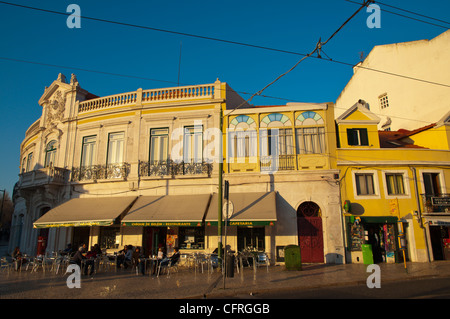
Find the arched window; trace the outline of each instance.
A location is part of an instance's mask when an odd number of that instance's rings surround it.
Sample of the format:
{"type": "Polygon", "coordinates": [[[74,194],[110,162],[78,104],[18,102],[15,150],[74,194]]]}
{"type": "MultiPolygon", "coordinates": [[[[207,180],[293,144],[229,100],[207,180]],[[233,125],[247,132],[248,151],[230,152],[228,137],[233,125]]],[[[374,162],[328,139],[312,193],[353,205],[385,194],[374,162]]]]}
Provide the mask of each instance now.
{"type": "Polygon", "coordinates": [[[246,115],[239,115],[231,121],[229,125],[228,138],[228,143],[229,157],[233,158],[242,157],[240,158],[252,157],[256,156],[257,150],[257,145],[256,122],[252,118],[246,115]]]}
{"type": "Polygon", "coordinates": [[[324,121],[322,117],[318,113],[311,111],[307,111],[298,115],[295,122],[296,126],[296,138],[297,154],[316,154],[325,153],[326,149],[325,142],[325,130],[324,121]]]}
{"type": "Polygon", "coordinates": [[[45,167],[48,167],[55,164],[57,148],[56,147],[56,140],[51,140],[47,145],[45,149],[45,167]]]}

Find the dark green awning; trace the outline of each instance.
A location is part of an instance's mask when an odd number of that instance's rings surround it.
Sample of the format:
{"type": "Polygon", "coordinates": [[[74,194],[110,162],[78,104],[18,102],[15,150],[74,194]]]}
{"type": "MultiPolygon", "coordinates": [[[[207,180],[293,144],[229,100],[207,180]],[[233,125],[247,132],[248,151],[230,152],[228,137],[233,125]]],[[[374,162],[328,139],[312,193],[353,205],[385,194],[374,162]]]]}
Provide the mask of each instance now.
{"type": "MultiPolygon", "coordinates": [[[[263,193],[231,193],[230,198],[233,208],[233,213],[227,224],[230,226],[258,226],[273,225],[277,221],[276,206],[276,192],[265,192],[263,193]]],[[[218,226],[218,195],[214,193],[208,211],[208,213],[205,219],[205,224],[208,226],[218,226]]],[[[225,213],[224,216],[225,221],[225,213]]]]}
{"type": "Polygon", "coordinates": [[[154,196],[143,196],[139,197],[126,216],[122,220],[121,224],[124,226],[158,227],[162,226],[197,227],[201,226],[211,198],[211,194],[195,194],[193,195],[176,195],[154,196]]]}

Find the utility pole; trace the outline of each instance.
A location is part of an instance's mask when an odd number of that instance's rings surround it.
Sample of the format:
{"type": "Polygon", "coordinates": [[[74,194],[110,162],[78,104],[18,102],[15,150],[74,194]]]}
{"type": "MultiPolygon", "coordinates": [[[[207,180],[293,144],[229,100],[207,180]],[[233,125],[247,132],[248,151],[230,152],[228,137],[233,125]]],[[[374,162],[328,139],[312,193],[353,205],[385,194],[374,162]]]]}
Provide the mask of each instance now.
{"type": "Polygon", "coordinates": [[[0,190],[2,193],[3,191],[3,196],[0,212],[0,225],[2,222],[3,210],[5,198],[6,189],[2,189],[4,190],[0,190]]]}

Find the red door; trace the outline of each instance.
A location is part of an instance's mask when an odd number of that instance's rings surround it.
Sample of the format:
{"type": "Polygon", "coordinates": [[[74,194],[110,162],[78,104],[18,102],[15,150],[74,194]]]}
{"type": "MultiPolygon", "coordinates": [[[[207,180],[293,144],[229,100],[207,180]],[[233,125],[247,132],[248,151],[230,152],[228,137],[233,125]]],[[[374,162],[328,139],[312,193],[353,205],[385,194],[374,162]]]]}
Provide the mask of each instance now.
{"type": "Polygon", "coordinates": [[[323,263],[324,261],[323,237],[322,226],[322,221],[321,217],[298,217],[298,234],[299,244],[301,251],[301,257],[302,263],[323,263]]]}

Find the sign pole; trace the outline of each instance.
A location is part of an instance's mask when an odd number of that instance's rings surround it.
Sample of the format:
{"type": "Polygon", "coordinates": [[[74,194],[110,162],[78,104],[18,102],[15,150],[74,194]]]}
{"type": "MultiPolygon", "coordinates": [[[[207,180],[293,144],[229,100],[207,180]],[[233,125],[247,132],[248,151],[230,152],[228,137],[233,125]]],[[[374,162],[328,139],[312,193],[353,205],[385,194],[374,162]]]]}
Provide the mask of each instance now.
{"type": "Polygon", "coordinates": [[[219,267],[221,267],[223,263],[222,262],[222,221],[222,217],[223,203],[222,205],[223,191],[223,148],[223,111],[221,108],[220,113],[220,117],[219,126],[221,134],[221,140],[219,143],[220,147],[219,154],[220,154],[219,159],[219,170],[218,174],[219,179],[218,184],[218,257],[219,267]]]}

